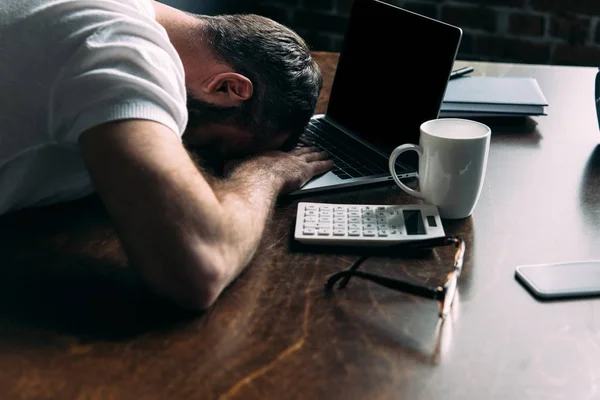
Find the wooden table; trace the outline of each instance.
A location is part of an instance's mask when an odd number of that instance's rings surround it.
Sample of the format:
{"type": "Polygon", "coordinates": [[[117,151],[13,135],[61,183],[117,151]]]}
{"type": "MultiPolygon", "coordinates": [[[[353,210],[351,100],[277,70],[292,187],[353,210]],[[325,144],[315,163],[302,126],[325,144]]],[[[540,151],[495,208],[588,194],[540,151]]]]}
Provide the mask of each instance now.
{"type": "MultiPolygon", "coordinates": [[[[590,68],[474,63],[477,74],[536,76],[549,102],[548,115],[509,129],[494,127],[486,181],[474,215],[466,220],[444,222],[447,233],[461,235],[467,240],[465,268],[459,284],[459,295],[451,317],[440,329],[436,301],[412,297],[358,280],[352,282],[347,289],[326,297],[322,286],[329,275],[351,263],[356,256],[348,252],[314,251],[298,245],[291,238],[297,199],[280,203],[252,266],[223,294],[217,304],[203,315],[190,315],[150,295],[127,264],[112,227],[97,197],[0,218],[0,399],[372,399],[600,399],[600,299],[537,302],[514,278],[514,267],[519,264],[554,262],[600,258],[600,134],[594,108],[593,89],[595,69],[590,68]]],[[[450,267],[442,250],[421,255],[402,258],[374,258],[364,265],[365,270],[438,283],[450,267]]],[[[380,204],[405,203],[415,201],[391,184],[306,198],[313,201],[380,204]]],[[[316,53],[325,75],[325,89],[317,111],[323,112],[337,59],[335,54],[316,53]]]]}

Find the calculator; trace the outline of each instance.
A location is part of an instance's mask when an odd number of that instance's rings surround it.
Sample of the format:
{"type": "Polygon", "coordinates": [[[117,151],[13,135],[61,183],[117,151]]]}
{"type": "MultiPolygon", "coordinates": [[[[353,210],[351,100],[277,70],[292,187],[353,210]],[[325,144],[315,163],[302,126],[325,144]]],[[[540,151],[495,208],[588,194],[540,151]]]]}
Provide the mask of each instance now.
{"type": "Polygon", "coordinates": [[[297,214],[294,237],[297,241],[308,244],[341,245],[365,245],[369,246],[386,245],[410,241],[435,238],[445,236],[443,226],[436,206],[423,204],[405,205],[375,205],[337,204],[306,202],[299,202],[297,209],[297,214]]]}

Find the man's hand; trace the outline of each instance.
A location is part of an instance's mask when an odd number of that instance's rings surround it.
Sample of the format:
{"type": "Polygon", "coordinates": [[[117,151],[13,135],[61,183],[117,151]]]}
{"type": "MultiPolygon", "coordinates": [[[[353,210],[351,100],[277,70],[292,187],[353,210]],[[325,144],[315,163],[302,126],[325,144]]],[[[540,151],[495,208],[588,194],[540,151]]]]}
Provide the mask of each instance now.
{"type": "Polygon", "coordinates": [[[313,177],[324,173],[331,169],[333,165],[332,161],[328,159],[327,153],[321,152],[314,147],[298,147],[289,152],[273,151],[266,152],[245,160],[231,162],[226,165],[225,172],[230,178],[252,174],[269,176],[275,186],[279,186],[279,193],[285,194],[296,190],[300,188],[309,180],[313,177]]]}

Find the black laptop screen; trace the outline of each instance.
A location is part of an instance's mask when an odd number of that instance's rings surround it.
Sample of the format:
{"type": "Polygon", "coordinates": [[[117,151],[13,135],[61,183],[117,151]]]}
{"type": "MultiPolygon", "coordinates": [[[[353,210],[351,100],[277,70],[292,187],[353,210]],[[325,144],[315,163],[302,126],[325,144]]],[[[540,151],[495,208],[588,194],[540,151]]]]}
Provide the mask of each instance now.
{"type": "Polygon", "coordinates": [[[389,152],[399,145],[405,143],[418,143],[420,124],[426,120],[437,118],[461,37],[461,29],[375,0],[355,0],[352,9],[330,96],[327,116],[364,139],[389,152]]]}

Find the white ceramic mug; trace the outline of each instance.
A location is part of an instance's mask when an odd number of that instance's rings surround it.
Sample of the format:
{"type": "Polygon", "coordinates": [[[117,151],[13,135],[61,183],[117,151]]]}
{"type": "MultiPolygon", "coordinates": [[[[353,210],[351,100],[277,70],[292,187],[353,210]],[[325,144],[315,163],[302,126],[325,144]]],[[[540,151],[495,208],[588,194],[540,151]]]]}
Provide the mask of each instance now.
{"type": "Polygon", "coordinates": [[[392,153],[389,160],[389,167],[393,178],[400,188],[412,196],[422,199],[426,202],[437,206],[441,217],[451,219],[465,218],[471,215],[479,198],[484,181],[490,144],[491,129],[484,124],[470,120],[454,118],[442,118],[424,122],[420,127],[420,145],[406,144],[397,147],[392,153]],[[395,163],[398,155],[410,150],[416,151],[419,156],[418,176],[420,191],[415,190],[410,188],[400,181],[395,171],[395,163]]]}

